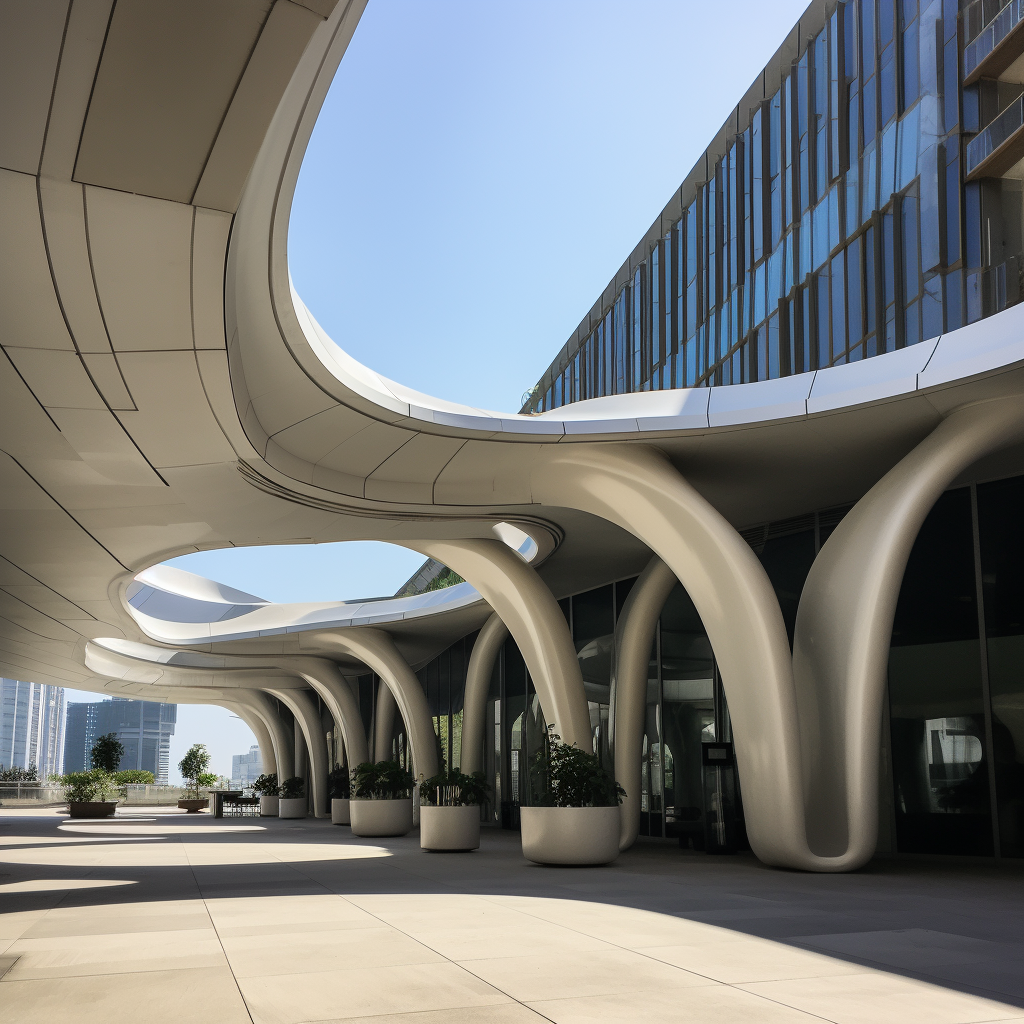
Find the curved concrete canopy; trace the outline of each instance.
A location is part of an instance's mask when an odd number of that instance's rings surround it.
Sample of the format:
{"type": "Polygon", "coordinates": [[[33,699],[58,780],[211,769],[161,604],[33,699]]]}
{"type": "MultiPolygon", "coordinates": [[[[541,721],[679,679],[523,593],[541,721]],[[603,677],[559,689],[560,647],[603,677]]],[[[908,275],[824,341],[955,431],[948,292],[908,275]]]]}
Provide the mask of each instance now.
{"type": "Polygon", "coordinates": [[[493,539],[495,524],[513,523],[551,553],[537,571],[556,596],[640,571],[650,548],[604,516],[544,502],[533,486],[553,450],[643,444],[684,474],[688,484],[734,528],[859,499],[955,409],[1024,391],[1024,308],[1019,307],[915,347],[840,367],[742,386],[607,396],[537,416],[492,413],[437,400],[380,377],[333,344],[294,292],[287,271],[287,219],[301,160],[321,104],[363,8],[360,0],[301,5],[277,0],[262,20],[236,18],[226,6],[73,4],[63,25],[42,16],[23,44],[37,75],[11,103],[9,130],[0,142],[0,235],[11,253],[1,281],[0,486],[8,497],[0,543],[0,670],[7,676],[162,699],[172,688],[105,671],[103,658],[86,660],[86,639],[195,645],[226,654],[321,654],[312,636],[371,622],[388,631],[413,667],[486,620],[489,610],[469,586],[395,607],[278,606],[200,580],[184,588],[150,566],[183,553],[216,546],[377,539],[414,547],[493,539]],[[233,43],[206,66],[199,57],[214,28],[233,43]]]}

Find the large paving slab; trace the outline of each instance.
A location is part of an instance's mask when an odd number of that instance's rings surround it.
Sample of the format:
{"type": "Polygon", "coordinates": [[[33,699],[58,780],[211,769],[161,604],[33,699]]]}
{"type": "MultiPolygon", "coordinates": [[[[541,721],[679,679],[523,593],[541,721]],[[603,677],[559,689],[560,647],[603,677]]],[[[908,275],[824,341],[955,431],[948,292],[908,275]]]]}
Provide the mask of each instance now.
{"type": "Polygon", "coordinates": [[[671,843],[642,842],[608,868],[543,868],[524,861],[515,834],[485,829],[481,849],[469,855],[420,852],[415,834],[396,840],[361,840],[327,821],[216,820],[160,808],[99,823],[74,823],[52,810],[0,812],[0,939],[0,1024],[129,1024],[310,1024],[496,1024],[685,1021],[713,1024],[803,1024],[976,1024],[1024,1020],[1024,865],[930,861],[879,861],[852,875],[810,875],[770,870],[749,856],[715,858],[681,851],[671,843]]]}

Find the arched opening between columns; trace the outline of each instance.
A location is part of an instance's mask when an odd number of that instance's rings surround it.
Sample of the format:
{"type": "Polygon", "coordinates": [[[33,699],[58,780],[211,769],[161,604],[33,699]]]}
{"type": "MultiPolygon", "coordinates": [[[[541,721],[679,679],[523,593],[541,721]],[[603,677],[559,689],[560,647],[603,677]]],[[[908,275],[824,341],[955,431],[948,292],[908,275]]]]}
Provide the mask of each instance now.
{"type": "Polygon", "coordinates": [[[978,458],[1019,438],[1024,431],[1018,398],[958,408],[869,491],[832,537],[813,566],[801,598],[791,659],[785,623],[765,572],[738,533],[654,450],[640,446],[558,446],[533,474],[534,493],[541,501],[578,508],[617,522],[657,551],[686,585],[721,658],[721,674],[732,699],[738,760],[745,774],[749,833],[754,850],[766,863],[823,871],[849,870],[865,863],[874,851],[877,833],[877,785],[880,712],[892,616],[906,559],[923,520],[945,486],[978,458]]]}

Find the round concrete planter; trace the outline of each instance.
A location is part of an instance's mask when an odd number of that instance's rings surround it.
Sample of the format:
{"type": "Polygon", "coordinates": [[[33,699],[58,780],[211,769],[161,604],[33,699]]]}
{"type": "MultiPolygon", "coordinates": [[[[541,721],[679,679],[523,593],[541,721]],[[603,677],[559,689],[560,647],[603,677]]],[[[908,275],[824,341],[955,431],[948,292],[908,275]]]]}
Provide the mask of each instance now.
{"type": "Polygon", "coordinates": [[[69,818],[94,818],[113,817],[116,807],[116,801],[92,801],[88,802],[69,802],[69,818]]]}
{"type": "Polygon", "coordinates": [[[278,816],[279,812],[279,796],[273,796],[261,795],[260,798],[259,810],[260,816],[278,816]]]}
{"type": "Polygon", "coordinates": [[[177,805],[179,809],[183,809],[190,813],[198,813],[202,810],[209,807],[209,798],[202,799],[179,799],[177,805]]]}
{"type": "Polygon", "coordinates": [[[403,836],[413,829],[412,798],[390,800],[362,799],[354,799],[350,800],[351,825],[353,834],[362,837],[388,837],[403,836]]]}
{"type": "Polygon", "coordinates": [[[434,851],[469,851],[477,849],[480,844],[480,805],[450,806],[439,807],[420,805],[420,844],[422,849],[434,851]]]}
{"type": "Polygon", "coordinates": [[[345,825],[349,825],[351,820],[350,813],[350,800],[347,798],[344,799],[332,798],[331,805],[332,824],[345,825]]]}
{"type": "Polygon", "coordinates": [[[278,814],[279,818],[293,819],[304,818],[307,816],[308,808],[308,802],[306,796],[292,798],[279,798],[279,809],[278,814]]]}
{"type": "Polygon", "coordinates": [[[615,860],[619,852],[620,810],[618,806],[608,807],[568,808],[548,807],[522,807],[520,811],[523,853],[529,859],[540,864],[573,865],[601,865],[615,860]]]}

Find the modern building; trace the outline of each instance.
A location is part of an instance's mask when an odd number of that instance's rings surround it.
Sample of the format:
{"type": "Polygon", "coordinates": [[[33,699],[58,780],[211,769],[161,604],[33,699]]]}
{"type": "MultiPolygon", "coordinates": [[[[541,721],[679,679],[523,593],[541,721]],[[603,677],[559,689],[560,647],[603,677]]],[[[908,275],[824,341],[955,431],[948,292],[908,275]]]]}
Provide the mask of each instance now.
{"type": "Polygon", "coordinates": [[[175,731],[177,705],[115,697],[111,699],[92,703],[72,703],[68,705],[64,750],[65,771],[87,771],[91,766],[91,749],[97,737],[113,733],[125,748],[119,770],[137,769],[152,772],[157,783],[166,784],[168,780],[170,740],[175,731]]]}
{"type": "Polygon", "coordinates": [[[246,789],[251,787],[256,780],[263,772],[262,760],[258,744],[253,744],[247,754],[232,755],[231,786],[235,789],[246,789]]]}
{"type": "Polygon", "coordinates": [[[0,682],[0,768],[36,769],[37,777],[42,780],[61,771],[61,756],[63,748],[64,710],[64,690],[60,687],[2,678],[0,682]]]}
{"type": "Polygon", "coordinates": [[[857,0],[812,3],[517,415],[441,402],[360,366],[332,342],[292,288],[287,266],[287,224],[295,181],[317,113],[361,14],[362,3],[281,2],[244,18],[231,6],[118,3],[110,14],[76,3],[68,20],[27,4],[0,37],[18,40],[18,84],[0,144],[0,208],[7,250],[0,333],[12,371],[0,379],[10,419],[0,422],[3,483],[27,507],[52,510],[5,524],[2,555],[46,592],[32,606],[0,611],[0,667],[26,666],[34,680],[129,698],[225,705],[253,727],[265,769],[308,777],[312,811],[326,815],[328,767],[394,755],[428,778],[444,763],[485,772],[493,791],[485,817],[509,829],[534,796],[530,767],[546,729],[601,756],[623,788],[619,847],[643,835],[714,849],[744,842],[768,865],[816,871],[854,870],[879,853],[1024,857],[1024,553],[1014,529],[1024,497],[1024,305],[1021,298],[1024,22],[1017,4],[857,0]],[[184,552],[215,547],[373,539],[406,545],[430,560],[398,597],[280,605],[159,564],[184,552]]]}

